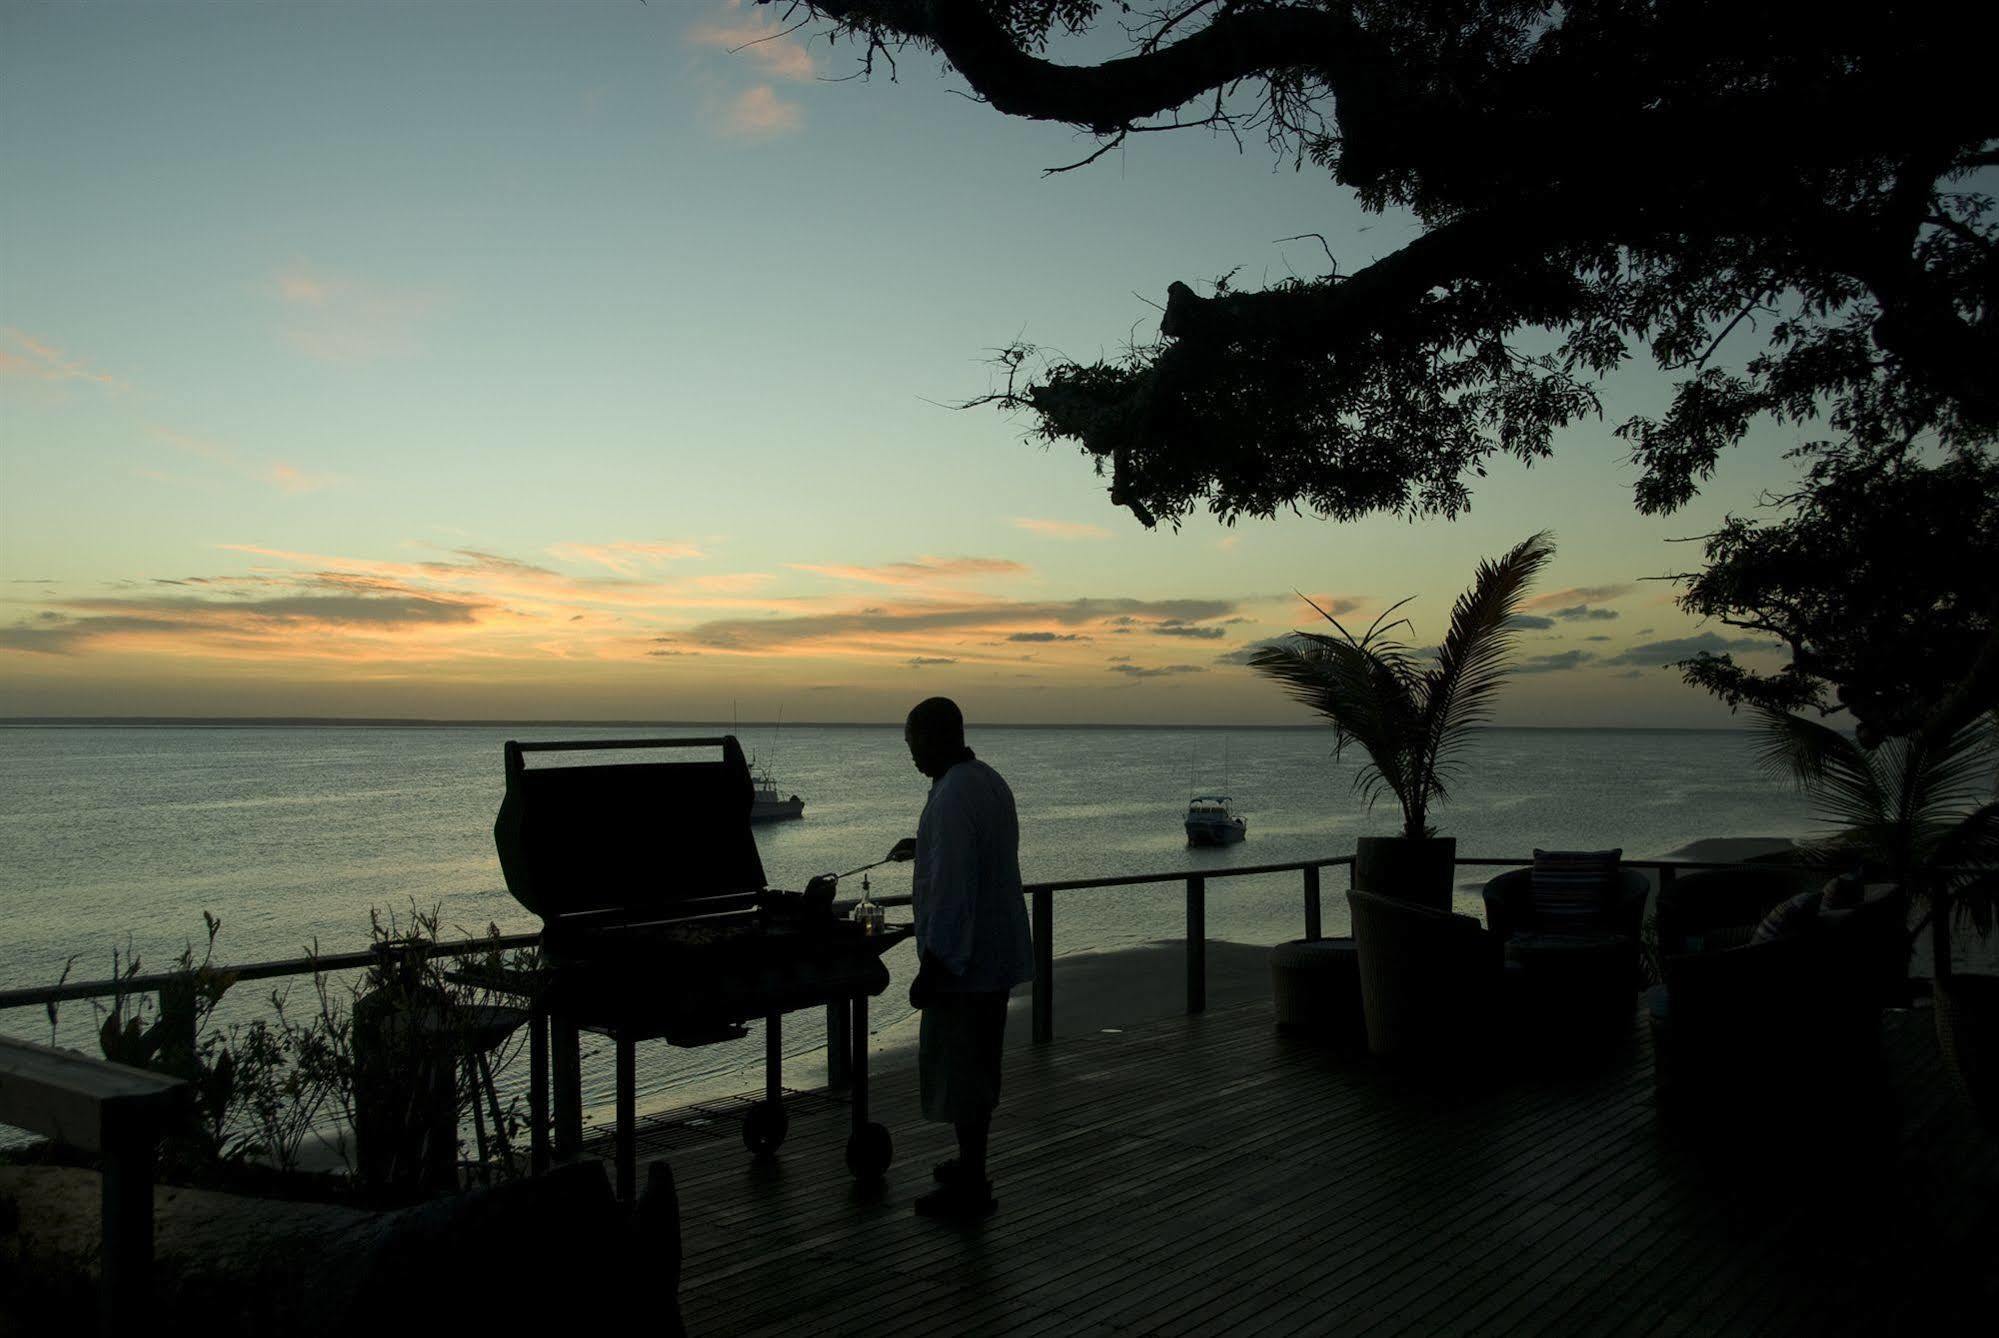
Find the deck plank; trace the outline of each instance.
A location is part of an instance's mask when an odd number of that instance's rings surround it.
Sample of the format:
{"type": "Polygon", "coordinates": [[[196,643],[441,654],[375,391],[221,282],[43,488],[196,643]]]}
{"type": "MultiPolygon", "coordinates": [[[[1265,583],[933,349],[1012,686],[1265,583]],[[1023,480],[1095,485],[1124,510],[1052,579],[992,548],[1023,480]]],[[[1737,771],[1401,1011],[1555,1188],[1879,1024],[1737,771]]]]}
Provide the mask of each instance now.
{"type": "Polygon", "coordinates": [[[928,1166],[951,1151],[950,1130],[917,1120],[914,1074],[877,1071],[871,1107],[895,1135],[898,1158],[885,1185],[857,1188],[845,1170],[846,1105],[820,1092],[793,1100],[791,1136],[779,1156],[759,1163],[745,1152],[731,1123],[741,1104],[715,1103],[698,1126],[660,1123],[640,1132],[640,1156],[669,1159],[681,1197],[685,1251],[682,1303],[691,1334],[1158,1335],[1672,1333],[1882,1332],[1973,1317],[1994,1298],[1978,1267],[1999,1241],[1999,1149],[1944,1080],[1926,1013],[1891,1014],[1886,1031],[1900,1124],[1874,1145],[1878,1193],[1833,1175],[1795,1180],[1780,1192],[1681,1139],[1654,1110],[1649,1051],[1640,1032],[1598,1072],[1577,1077],[1503,1079],[1466,1093],[1441,1093],[1368,1061],[1276,1034],[1267,1005],[1256,1002],[1010,1052],[991,1159],[1002,1209],[980,1226],[957,1228],[915,1218],[909,1202],[929,1187],[928,1166]]]}

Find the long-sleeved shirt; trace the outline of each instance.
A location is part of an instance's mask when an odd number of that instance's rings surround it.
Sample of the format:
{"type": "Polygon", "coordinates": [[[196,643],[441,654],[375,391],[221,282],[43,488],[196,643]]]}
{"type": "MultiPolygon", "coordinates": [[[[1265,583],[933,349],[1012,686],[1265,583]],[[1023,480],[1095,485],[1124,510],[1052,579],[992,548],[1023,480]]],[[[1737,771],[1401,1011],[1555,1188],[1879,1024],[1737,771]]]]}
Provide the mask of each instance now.
{"type": "Polygon", "coordinates": [[[936,989],[955,991],[1004,991],[1033,977],[1032,946],[1018,863],[1018,822],[1012,793],[996,770],[969,756],[934,781],[918,825],[912,882],[912,897],[918,950],[942,972],[935,978],[936,989]]]}

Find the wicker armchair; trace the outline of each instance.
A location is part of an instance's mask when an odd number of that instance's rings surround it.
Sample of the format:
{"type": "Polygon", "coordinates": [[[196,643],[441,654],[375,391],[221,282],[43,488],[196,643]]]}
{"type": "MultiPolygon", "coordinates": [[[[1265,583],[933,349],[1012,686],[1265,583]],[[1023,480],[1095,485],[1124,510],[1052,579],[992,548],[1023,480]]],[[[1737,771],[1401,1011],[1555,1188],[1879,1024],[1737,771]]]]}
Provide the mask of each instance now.
{"type": "MultiPolygon", "coordinates": [[[[1483,890],[1488,929],[1501,940],[1517,933],[1534,932],[1538,927],[1534,911],[1531,866],[1506,871],[1488,881],[1483,890]]],[[[1638,870],[1619,868],[1605,928],[1631,938],[1634,942],[1639,939],[1650,885],[1644,874],[1638,870]]]]}
{"type": "Polygon", "coordinates": [[[1833,1111],[1863,1108],[1880,1096],[1879,1001],[1867,978],[1873,956],[1863,948],[1880,924],[1824,925],[1786,938],[1717,951],[1671,955],[1663,959],[1664,984],[1647,992],[1646,1005],[1653,1038],[1656,1088],[1662,1105],[1738,1124],[1746,1111],[1833,1111]]]}
{"type": "Polygon", "coordinates": [[[1376,1056],[1443,1065],[1460,1070],[1481,1070],[1492,1055],[1504,974],[1501,940],[1485,932],[1474,918],[1356,889],[1347,893],[1359,961],[1360,983],[1369,1048],[1376,1056]]]}
{"type": "Polygon", "coordinates": [[[1771,909],[1787,899],[1822,882],[1824,874],[1813,875],[1782,868],[1745,866],[1686,871],[1662,885],[1655,914],[1659,952],[1664,955],[1728,949],[1746,944],[1754,928],[1771,909]]]}

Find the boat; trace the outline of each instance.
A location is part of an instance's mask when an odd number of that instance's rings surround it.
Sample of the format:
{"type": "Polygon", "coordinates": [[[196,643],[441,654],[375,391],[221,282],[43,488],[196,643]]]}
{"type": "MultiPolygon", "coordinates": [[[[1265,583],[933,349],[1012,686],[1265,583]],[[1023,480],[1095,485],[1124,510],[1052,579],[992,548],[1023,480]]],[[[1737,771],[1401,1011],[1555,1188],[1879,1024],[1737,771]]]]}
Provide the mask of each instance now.
{"type": "Polygon", "coordinates": [[[1217,846],[1242,842],[1246,836],[1246,819],[1233,813],[1229,795],[1203,795],[1190,799],[1185,822],[1188,845],[1217,846]]]}
{"type": "MultiPolygon", "coordinates": [[[[768,764],[760,764],[753,754],[748,763],[753,783],[753,801],[750,818],[751,823],[769,822],[803,818],[804,801],[796,792],[787,797],[781,796],[768,764]]],[[[771,745],[774,754],[781,729],[782,711],[780,706],[777,722],[773,730],[771,745]]],[[[734,705],[732,701],[732,720],[734,716],[734,705]]]]}
{"type": "MultiPolygon", "coordinates": [[[[1190,798],[1184,825],[1188,844],[1192,846],[1219,846],[1239,843],[1246,838],[1246,819],[1235,814],[1231,807],[1231,797],[1226,794],[1196,794],[1194,787],[1194,759],[1190,754],[1190,798]]],[[[1224,736],[1223,785],[1227,786],[1227,740],[1224,736]]]]}
{"type": "Polygon", "coordinates": [[[801,797],[795,793],[781,798],[776,784],[767,768],[752,765],[754,795],[750,819],[752,823],[802,818],[804,805],[801,797]]]}

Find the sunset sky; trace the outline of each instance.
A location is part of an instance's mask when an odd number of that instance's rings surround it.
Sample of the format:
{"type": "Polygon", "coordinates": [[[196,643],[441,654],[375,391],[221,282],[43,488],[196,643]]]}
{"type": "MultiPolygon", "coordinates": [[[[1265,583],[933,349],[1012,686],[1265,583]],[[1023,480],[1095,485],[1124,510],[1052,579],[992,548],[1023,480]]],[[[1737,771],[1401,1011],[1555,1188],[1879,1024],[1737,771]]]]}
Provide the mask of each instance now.
{"type": "Polygon", "coordinates": [[[1560,550],[1535,598],[1502,724],[1714,725],[1730,718],[1660,665],[1697,647],[1754,644],[1678,613],[1662,576],[1697,564],[1692,537],[1792,477],[1789,434],[1767,431],[1728,459],[1698,505],[1666,520],[1636,515],[1626,453],[1609,424],[1664,402],[1664,380],[1641,368],[1608,387],[1606,420],[1569,432],[1543,466],[1498,465],[1459,521],[1329,523],[1305,517],[1144,531],[1072,447],[1024,444],[1022,421],[944,407],[988,389],[990,349],[1020,337],[1083,358],[1150,334],[1168,283],[1238,272],[1238,285],[1325,270],[1316,231],[1350,269],[1411,236],[1404,220],[1367,217],[1324,176],[1203,132],[1143,137],[1083,171],[1043,175],[1094,147],[1066,130],[997,116],[920,54],[903,59],[898,80],[851,81],[853,49],[787,37],[742,48],[772,25],[768,11],[719,3],[82,4],[0,0],[0,715],[273,715],[717,719],[890,720],[923,695],[950,693],[980,721],[1270,723],[1310,718],[1238,662],[1250,644],[1312,621],[1296,590],[1361,617],[1409,594],[1418,637],[1434,639],[1476,560],[1550,527],[1560,550]]]}

